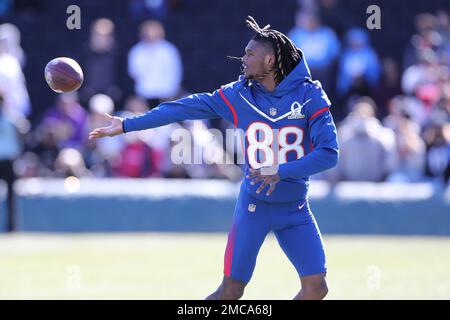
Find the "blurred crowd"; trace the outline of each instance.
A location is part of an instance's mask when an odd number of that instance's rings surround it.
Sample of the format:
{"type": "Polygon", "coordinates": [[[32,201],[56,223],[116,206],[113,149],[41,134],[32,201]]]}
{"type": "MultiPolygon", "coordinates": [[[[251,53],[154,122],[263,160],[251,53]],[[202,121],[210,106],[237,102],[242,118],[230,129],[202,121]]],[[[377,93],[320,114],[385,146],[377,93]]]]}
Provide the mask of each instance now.
{"type": "MultiPolygon", "coordinates": [[[[121,58],[119,46],[115,37],[115,23],[109,19],[102,18],[93,22],[80,61],[85,73],[85,81],[79,93],[61,94],[32,127],[28,119],[31,109],[23,68],[27,62],[26,53],[21,49],[19,28],[7,23],[0,25],[0,167],[3,177],[9,177],[12,169],[17,177],[65,177],[73,175],[80,177],[135,177],[220,178],[239,179],[238,166],[197,164],[193,165],[174,165],[171,160],[171,134],[175,128],[184,128],[194,133],[192,149],[204,147],[208,128],[215,127],[223,132],[228,126],[222,122],[197,121],[178,123],[155,129],[95,141],[87,140],[88,132],[94,128],[106,125],[105,113],[127,116],[142,114],[162,102],[187,95],[187,90],[182,87],[183,67],[179,51],[175,45],[166,39],[163,22],[156,20],[145,20],[138,31],[141,39],[127,51],[127,71],[134,84],[134,93],[129,96],[120,88],[118,66],[121,58]],[[125,101],[124,105],[118,105],[119,101],[125,101]]],[[[402,62],[385,56],[371,44],[369,30],[339,24],[327,14],[326,8],[312,6],[301,9],[295,17],[291,30],[282,30],[304,51],[314,79],[319,79],[333,102],[332,112],[337,124],[341,148],[339,166],[317,177],[333,181],[400,181],[404,182],[431,181],[448,183],[450,175],[450,20],[448,11],[418,14],[414,20],[416,31],[405,48],[402,62]]],[[[138,7],[152,2],[131,1],[130,10],[139,14],[138,7]]]]}

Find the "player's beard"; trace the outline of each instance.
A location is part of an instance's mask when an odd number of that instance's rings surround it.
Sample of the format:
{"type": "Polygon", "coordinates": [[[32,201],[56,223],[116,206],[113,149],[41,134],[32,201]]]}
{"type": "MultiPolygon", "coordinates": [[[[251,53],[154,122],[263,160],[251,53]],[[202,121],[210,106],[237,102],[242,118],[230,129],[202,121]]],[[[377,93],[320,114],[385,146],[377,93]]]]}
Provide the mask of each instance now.
{"type": "MultiPolygon", "coordinates": [[[[268,76],[269,76],[272,70],[264,67],[264,65],[261,65],[259,69],[259,72],[255,73],[249,73],[245,74],[245,71],[242,65],[241,67],[242,73],[243,73],[247,81],[248,80],[254,80],[260,82],[261,82],[268,76]]],[[[247,69],[248,71],[248,66],[247,69]]]]}
{"type": "Polygon", "coordinates": [[[246,77],[247,80],[253,80],[257,81],[261,83],[262,82],[271,74],[271,70],[265,70],[259,73],[254,74],[250,74],[247,76],[246,77]]]}
{"type": "Polygon", "coordinates": [[[252,73],[246,72],[246,70],[242,67],[241,71],[244,76],[246,80],[254,80],[256,79],[256,75],[252,73]]]}

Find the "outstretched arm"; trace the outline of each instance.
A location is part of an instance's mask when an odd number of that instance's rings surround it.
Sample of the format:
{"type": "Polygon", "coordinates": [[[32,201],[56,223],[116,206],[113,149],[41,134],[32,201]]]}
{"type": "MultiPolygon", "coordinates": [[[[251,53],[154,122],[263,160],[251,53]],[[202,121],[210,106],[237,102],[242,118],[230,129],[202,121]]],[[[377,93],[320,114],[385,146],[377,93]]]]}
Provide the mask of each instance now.
{"type": "Polygon", "coordinates": [[[217,112],[219,107],[212,94],[204,93],[200,94],[194,94],[184,98],[174,101],[162,103],[157,107],[142,115],[132,118],[124,119],[123,128],[125,132],[135,131],[148,129],[166,125],[172,123],[186,120],[205,119],[217,118],[221,116],[217,112]]]}
{"type": "Polygon", "coordinates": [[[174,101],[166,102],[142,115],[131,118],[123,118],[106,115],[107,120],[111,122],[109,126],[95,129],[89,134],[89,139],[101,138],[107,136],[113,136],[124,133],[135,131],[148,129],[166,125],[171,123],[185,120],[204,119],[209,119],[222,117],[227,120],[233,119],[230,111],[223,102],[217,90],[212,94],[206,93],[194,94],[184,98],[174,101]]]}

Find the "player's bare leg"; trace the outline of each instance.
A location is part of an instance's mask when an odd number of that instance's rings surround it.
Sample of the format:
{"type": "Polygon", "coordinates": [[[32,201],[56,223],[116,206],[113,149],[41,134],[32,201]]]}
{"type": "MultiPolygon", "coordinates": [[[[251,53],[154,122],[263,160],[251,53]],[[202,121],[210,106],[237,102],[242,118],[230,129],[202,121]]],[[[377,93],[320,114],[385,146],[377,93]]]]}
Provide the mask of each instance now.
{"type": "Polygon", "coordinates": [[[240,281],[234,280],[230,278],[225,276],[221,284],[217,290],[206,298],[206,300],[237,300],[241,298],[244,292],[246,284],[240,281]]]}
{"type": "Polygon", "coordinates": [[[294,298],[294,300],[321,300],[328,294],[328,289],[325,277],[327,277],[325,273],[318,274],[309,276],[301,277],[301,284],[302,288],[298,294],[294,298]]]}

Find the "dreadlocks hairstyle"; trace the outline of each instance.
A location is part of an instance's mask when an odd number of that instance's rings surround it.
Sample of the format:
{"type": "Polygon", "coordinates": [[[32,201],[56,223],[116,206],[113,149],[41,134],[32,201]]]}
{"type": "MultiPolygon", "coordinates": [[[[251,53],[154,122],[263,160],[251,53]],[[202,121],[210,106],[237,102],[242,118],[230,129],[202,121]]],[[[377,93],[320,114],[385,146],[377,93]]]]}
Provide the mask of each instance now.
{"type": "MultiPolygon", "coordinates": [[[[252,40],[265,43],[271,46],[275,54],[275,58],[276,60],[274,65],[275,77],[275,82],[278,84],[294,69],[301,60],[303,58],[302,53],[288,37],[282,33],[274,29],[270,29],[270,25],[266,25],[265,27],[261,28],[252,16],[248,16],[246,20],[247,26],[256,33],[252,40]]],[[[229,56],[228,58],[242,61],[242,58],[232,57],[229,56]]]]}

